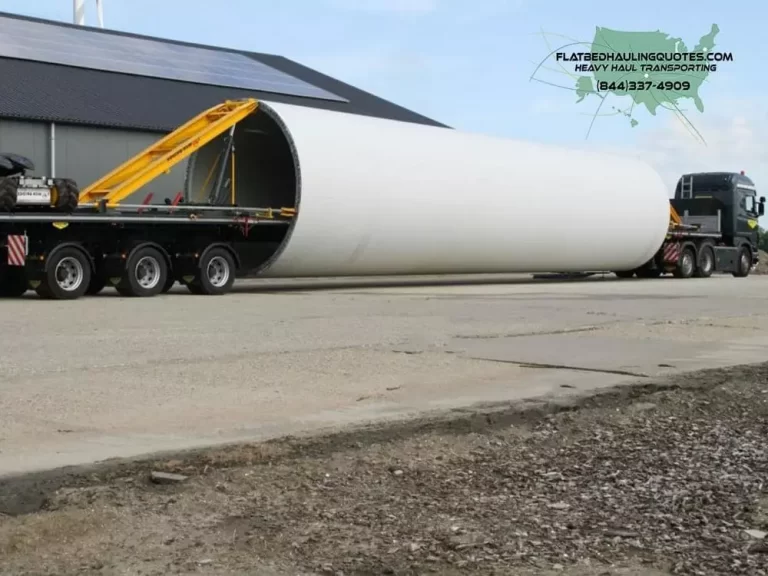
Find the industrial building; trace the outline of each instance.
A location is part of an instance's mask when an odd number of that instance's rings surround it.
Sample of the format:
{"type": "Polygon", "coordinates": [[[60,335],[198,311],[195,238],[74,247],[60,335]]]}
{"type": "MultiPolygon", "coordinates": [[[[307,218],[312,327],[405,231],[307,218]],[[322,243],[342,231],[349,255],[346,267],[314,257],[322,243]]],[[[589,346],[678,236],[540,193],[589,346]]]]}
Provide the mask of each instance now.
{"type": "MultiPolygon", "coordinates": [[[[36,166],[35,174],[73,178],[83,188],[199,112],[223,100],[246,97],[436,126],[444,125],[278,55],[246,52],[155,38],[21,16],[0,12],[0,135],[0,151],[19,153],[32,159],[36,166]]],[[[139,194],[153,193],[155,200],[173,197],[183,189],[187,162],[183,162],[139,194]]]]}

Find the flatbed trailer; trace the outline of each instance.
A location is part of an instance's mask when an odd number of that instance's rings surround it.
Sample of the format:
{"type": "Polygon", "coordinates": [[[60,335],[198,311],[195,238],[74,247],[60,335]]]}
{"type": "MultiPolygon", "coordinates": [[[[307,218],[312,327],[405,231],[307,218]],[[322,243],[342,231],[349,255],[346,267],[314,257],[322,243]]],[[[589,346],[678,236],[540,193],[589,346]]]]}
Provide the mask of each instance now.
{"type": "Polygon", "coordinates": [[[97,293],[110,284],[124,296],[151,296],[168,291],[178,281],[195,294],[222,294],[229,291],[237,275],[257,271],[267,260],[295,213],[292,208],[264,209],[177,205],[163,206],[125,205],[102,213],[81,209],[69,214],[43,213],[0,214],[0,224],[5,254],[0,269],[0,295],[7,297],[22,296],[30,287],[46,299],[72,299],[97,293]]]}

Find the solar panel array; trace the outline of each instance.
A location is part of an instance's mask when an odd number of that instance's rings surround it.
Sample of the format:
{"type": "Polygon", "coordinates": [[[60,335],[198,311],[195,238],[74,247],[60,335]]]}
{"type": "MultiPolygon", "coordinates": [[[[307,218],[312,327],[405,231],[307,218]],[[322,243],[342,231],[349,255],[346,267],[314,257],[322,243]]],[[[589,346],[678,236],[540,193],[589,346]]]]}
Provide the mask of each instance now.
{"type": "Polygon", "coordinates": [[[239,53],[172,44],[160,41],[116,35],[83,28],[74,28],[0,16],[0,57],[38,61],[69,66],[218,86],[345,102],[349,101],[239,53]]]}

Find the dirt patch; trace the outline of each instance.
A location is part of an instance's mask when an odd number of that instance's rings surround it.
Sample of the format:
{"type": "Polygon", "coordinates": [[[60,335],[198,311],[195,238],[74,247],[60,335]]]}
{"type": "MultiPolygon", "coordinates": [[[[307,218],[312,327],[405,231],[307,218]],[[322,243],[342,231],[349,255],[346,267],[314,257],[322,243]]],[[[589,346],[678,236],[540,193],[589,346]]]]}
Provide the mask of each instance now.
{"type": "Polygon", "coordinates": [[[619,389],[557,405],[534,403],[446,415],[437,419],[358,429],[342,434],[194,452],[171,459],[117,463],[3,482],[6,512],[23,512],[9,507],[12,494],[37,494],[39,512],[0,518],[0,572],[10,574],[243,574],[488,574],[555,575],[767,574],[768,547],[744,530],[768,530],[764,512],[768,466],[768,364],[692,374],[657,383],[619,389]],[[188,476],[182,483],[161,485],[150,482],[149,471],[160,469],[188,476]]]}

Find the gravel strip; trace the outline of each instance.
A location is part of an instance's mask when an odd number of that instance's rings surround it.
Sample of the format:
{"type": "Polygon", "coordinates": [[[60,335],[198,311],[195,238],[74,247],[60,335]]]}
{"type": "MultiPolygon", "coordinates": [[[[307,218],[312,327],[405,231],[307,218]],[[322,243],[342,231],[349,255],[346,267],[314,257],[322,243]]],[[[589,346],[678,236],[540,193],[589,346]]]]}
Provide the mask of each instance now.
{"type": "Polygon", "coordinates": [[[680,386],[660,391],[630,403],[591,401],[592,407],[550,414],[530,424],[491,426],[478,432],[437,430],[389,440],[360,437],[359,445],[289,441],[155,464],[155,469],[182,474],[173,483],[151,483],[145,467],[81,481],[81,485],[62,489],[48,499],[45,512],[0,519],[0,572],[11,574],[52,573],[143,574],[190,573],[240,574],[259,566],[263,574],[645,574],[768,574],[768,365],[684,378],[680,386]]]}

